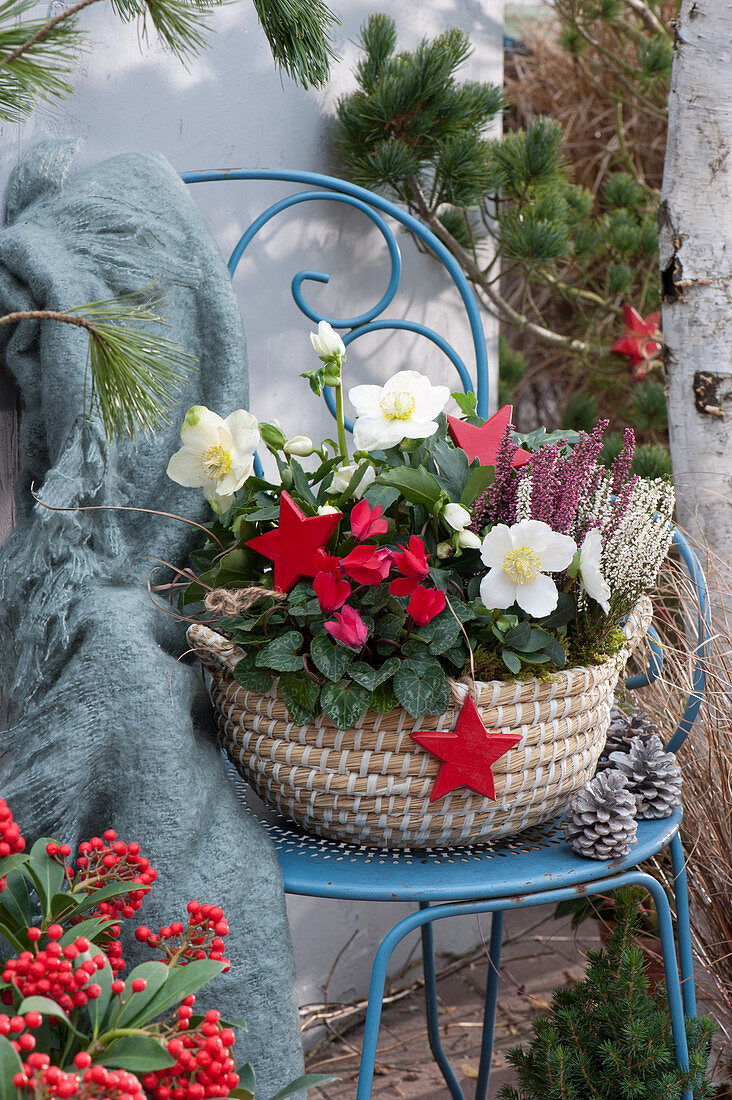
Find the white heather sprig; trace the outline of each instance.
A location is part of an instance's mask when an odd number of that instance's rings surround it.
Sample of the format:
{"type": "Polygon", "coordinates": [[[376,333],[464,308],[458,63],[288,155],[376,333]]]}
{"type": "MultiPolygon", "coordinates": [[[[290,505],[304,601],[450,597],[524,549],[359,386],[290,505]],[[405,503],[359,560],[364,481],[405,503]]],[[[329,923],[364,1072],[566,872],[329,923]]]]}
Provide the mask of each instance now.
{"type": "Polygon", "coordinates": [[[532,509],[531,504],[533,479],[530,472],[526,472],[519,482],[517,491],[516,508],[516,523],[520,522],[524,520],[528,520],[532,518],[532,509]]]}
{"type": "Polygon", "coordinates": [[[601,564],[602,572],[614,596],[632,598],[641,591],[653,586],[672,539],[671,518],[675,499],[673,489],[668,483],[660,479],[650,481],[638,480],[625,513],[604,543],[601,564]]]}

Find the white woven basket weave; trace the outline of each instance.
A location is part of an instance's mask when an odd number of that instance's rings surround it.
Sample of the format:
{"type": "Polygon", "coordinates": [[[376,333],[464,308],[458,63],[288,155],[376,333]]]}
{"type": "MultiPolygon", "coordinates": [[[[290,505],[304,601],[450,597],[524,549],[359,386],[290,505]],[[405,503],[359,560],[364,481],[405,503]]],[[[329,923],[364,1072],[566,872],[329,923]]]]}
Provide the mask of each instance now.
{"type": "Polygon", "coordinates": [[[590,781],[604,745],[616,683],[632,648],[645,633],[651,618],[651,603],[644,597],[624,628],[628,646],[602,665],[561,671],[548,680],[477,682],[474,698],[486,728],[500,733],[521,733],[521,741],[493,765],[496,802],[461,787],[430,805],[428,798],[441,762],[410,739],[409,732],[419,729],[453,729],[468,684],[457,690],[455,704],[441,717],[416,720],[400,708],[384,716],[368,710],[351,730],[339,731],[323,714],[308,727],[293,724],[275,686],[264,696],[248,691],[235,681],[231,672],[245,653],[221,635],[197,623],[188,629],[188,640],[211,675],[210,692],[217,717],[221,742],[235,766],[265,802],[317,835],[378,847],[408,848],[456,846],[511,834],[552,819],[564,809],[572,793],[590,781]]]}

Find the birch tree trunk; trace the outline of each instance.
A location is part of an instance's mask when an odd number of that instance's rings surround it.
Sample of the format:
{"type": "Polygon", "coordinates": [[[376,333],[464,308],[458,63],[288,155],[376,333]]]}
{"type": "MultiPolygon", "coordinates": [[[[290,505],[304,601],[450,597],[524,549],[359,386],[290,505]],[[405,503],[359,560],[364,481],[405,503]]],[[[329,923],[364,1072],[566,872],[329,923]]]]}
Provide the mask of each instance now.
{"type": "Polygon", "coordinates": [[[677,32],[669,105],[668,138],[660,210],[660,259],[663,284],[663,330],[666,346],[670,443],[679,504],[679,523],[706,540],[728,581],[732,575],[732,328],[732,0],[683,0],[677,32]]]}

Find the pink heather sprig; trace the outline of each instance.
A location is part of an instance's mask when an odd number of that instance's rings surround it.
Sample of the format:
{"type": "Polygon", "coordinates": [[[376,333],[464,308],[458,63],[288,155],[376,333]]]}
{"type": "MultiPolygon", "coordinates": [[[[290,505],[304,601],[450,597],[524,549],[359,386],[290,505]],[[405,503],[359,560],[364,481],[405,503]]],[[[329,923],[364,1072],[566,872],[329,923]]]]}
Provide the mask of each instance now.
{"type": "Polygon", "coordinates": [[[519,447],[514,441],[513,435],[515,428],[510,422],[506,428],[499,447],[496,459],[496,476],[491,486],[477,498],[474,508],[474,519],[470,528],[478,533],[488,524],[504,523],[510,526],[515,524],[518,480],[512,461],[519,447]]]}
{"type": "Polygon", "coordinates": [[[577,444],[563,461],[563,470],[560,480],[561,489],[560,496],[556,504],[554,517],[551,523],[553,530],[565,534],[569,532],[575,521],[579,504],[588,493],[593,492],[605,472],[599,464],[599,456],[602,449],[605,433],[609,424],[609,420],[599,420],[591,434],[580,432],[577,444]]]}
{"type": "Polygon", "coordinates": [[[635,438],[633,429],[629,427],[625,429],[623,440],[623,448],[614,461],[611,468],[612,484],[612,492],[617,493],[628,482],[635,449],[635,438]]]}
{"type": "Polygon", "coordinates": [[[559,448],[555,445],[549,445],[542,448],[531,457],[528,464],[532,481],[531,498],[531,518],[552,524],[556,506],[556,498],[560,485],[557,470],[559,459],[559,448]]]}

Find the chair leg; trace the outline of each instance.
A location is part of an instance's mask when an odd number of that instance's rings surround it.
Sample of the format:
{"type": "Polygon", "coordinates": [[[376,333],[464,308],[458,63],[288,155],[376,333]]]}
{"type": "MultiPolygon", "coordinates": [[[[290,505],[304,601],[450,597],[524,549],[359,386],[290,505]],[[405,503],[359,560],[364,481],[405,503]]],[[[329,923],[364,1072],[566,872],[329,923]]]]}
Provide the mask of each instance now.
{"type": "MultiPolygon", "coordinates": [[[[453,1100],[464,1100],[464,1095],[442,1046],[439,1033],[439,1023],[434,955],[433,929],[430,922],[421,925],[426,1015],[430,1049],[447,1085],[453,1100]]],[[[421,901],[420,910],[429,909],[429,904],[421,901]]]]}
{"type": "Polygon", "coordinates": [[[677,936],[678,942],[682,993],[684,1012],[687,1017],[693,1017],[697,1015],[690,926],[688,890],[684,854],[679,835],[676,833],[670,843],[673,870],[677,920],[677,936]]]}
{"type": "Polygon", "coordinates": [[[479,1074],[476,1085],[475,1100],[486,1100],[493,1051],[495,1016],[497,1003],[500,974],[503,925],[503,911],[497,910],[492,913],[491,922],[491,933],[489,951],[489,966],[487,978],[479,1074]]]}
{"type": "MultiPolygon", "coordinates": [[[[650,892],[653,898],[658,916],[667,991],[677,1065],[682,1070],[687,1070],[689,1066],[689,1059],[680,982],[671,912],[666,892],[660,882],[645,873],[638,873],[636,881],[650,892]]],[[[693,1100],[691,1089],[684,1089],[680,1100],[693,1100]]]]}

